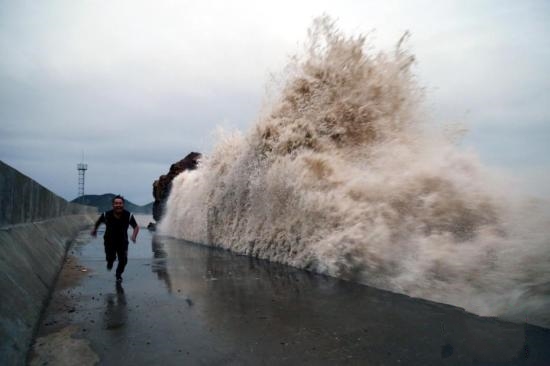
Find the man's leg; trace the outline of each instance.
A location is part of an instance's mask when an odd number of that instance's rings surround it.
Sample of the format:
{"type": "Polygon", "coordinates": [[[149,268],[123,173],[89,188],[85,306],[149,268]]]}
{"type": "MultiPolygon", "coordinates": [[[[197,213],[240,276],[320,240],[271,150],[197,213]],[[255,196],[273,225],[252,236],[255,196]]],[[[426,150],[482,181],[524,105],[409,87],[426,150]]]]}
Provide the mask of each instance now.
{"type": "Polygon", "coordinates": [[[107,269],[111,271],[114,262],[116,258],[116,249],[114,245],[105,241],[104,244],[105,251],[107,264],[107,269]]]}
{"type": "Polygon", "coordinates": [[[127,261],[128,243],[125,243],[118,246],[117,247],[116,252],[118,259],[118,263],[116,271],[116,276],[117,280],[122,280],[121,276],[124,271],[127,261]]]}

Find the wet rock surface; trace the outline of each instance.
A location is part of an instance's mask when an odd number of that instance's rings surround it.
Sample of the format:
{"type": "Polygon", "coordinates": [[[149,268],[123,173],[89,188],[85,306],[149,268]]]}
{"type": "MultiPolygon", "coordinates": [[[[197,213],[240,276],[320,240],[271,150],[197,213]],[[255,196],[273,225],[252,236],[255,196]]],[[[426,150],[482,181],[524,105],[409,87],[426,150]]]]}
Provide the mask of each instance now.
{"type": "Polygon", "coordinates": [[[201,155],[200,153],[195,152],[191,152],[183,159],[171,165],[167,174],[160,176],[158,180],[154,181],[153,186],[153,195],[154,199],[153,208],[153,218],[158,222],[161,218],[163,214],[165,204],[170,192],[171,184],[172,181],[177,175],[186,170],[192,170],[196,168],[201,155]]]}
{"type": "Polygon", "coordinates": [[[114,273],[106,270],[101,238],[91,239],[84,232],[72,249],[49,307],[42,322],[30,364],[68,364],[78,358],[79,364],[122,365],[218,365],[274,365],[289,364],[312,365],[382,365],[542,365],[550,363],[550,330],[524,324],[516,324],[469,314],[458,308],[411,298],[283,266],[180,240],[154,236],[144,229],[136,245],[130,244],[128,265],[122,283],[116,283],[114,273]]]}

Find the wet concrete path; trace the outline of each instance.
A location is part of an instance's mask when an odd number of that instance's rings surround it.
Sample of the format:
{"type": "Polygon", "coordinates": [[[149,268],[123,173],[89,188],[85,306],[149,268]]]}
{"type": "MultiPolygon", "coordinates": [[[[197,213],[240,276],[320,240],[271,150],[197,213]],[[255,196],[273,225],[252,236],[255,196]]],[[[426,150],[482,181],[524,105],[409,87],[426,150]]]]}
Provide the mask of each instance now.
{"type": "Polygon", "coordinates": [[[179,240],[154,236],[142,229],[137,245],[130,244],[129,261],[122,284],[117,286],[113,272],[106,271],[101,238],[93,239],[83,232],[70,251],[73,257],[65,265],[62,275],[40,328],[31,364],[172,365],[507,365],[550,365],[550,330],[522,324],[515,324],[469,314],[457,308],[411,298],[234,254],[179,240]],[[80,276],[75,282],[70,278],[80,276]]]}

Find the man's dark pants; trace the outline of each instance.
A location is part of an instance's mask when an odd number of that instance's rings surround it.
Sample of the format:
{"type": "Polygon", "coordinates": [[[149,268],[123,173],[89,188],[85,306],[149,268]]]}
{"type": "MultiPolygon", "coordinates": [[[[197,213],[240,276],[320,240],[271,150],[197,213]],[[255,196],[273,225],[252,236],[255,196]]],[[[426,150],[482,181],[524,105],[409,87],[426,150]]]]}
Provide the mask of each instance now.
{"type": "Polygon", "coordinates": [[[121,275],[124,271],[125,267],[127,263],[128,243],[121,242],[117,243],[113,243],[105,241],[104,244],[105,249],[106,259],[108,263],[113,263],[118,256],[118,264],[116,270],[116,275],[121,275]]]}

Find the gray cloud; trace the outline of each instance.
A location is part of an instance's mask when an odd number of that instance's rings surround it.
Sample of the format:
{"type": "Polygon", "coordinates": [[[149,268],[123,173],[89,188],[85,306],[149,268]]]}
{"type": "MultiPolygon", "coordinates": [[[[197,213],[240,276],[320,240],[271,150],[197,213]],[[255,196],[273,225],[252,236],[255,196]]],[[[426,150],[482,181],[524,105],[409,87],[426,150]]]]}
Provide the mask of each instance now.
{"type": "Polygon", "coordinates": [[[549,111],[550,77],[546,69],[550,61],[550,51],[545,47],[550,30],[550,5],[542,0],[502,4],[497,1],[429,1],[409,2],[319,1],[259,3],[251,1],[224,2],[128,1],[109,3],[63,1],[46,2],[0,2],[0,158],[69,200],[75,197],[77,184],[76,164],[84,153],[89,166],[86,183],[87,193],[120,192],[136,203],[146,203],[152,199],[150,188],[152,181],[167,170],[170,164],[193,150],[207,152],[215,141],[211,135],[218,124],[230,129],[247,130],[257,117],[271,72],[281,73],[289,56],[298,51],[313,17],[326,13],[337,18],[339,26],[348,33],[368,32],[376,28],[370,37],[375,47],[390,48],[405,30],[410,30],[413,36],[408,46],[417,57],[418,82],[426,88],[427,104],[437,123],[462,122],[471,130],[462,145],[476,149],[484,162],[506,169],[522,170],[529,181],[529,189],[538,185],[537,193],[550,196],[550,191],[542,186],[548,181],[550,162],[550,115],[549,111]]]}

